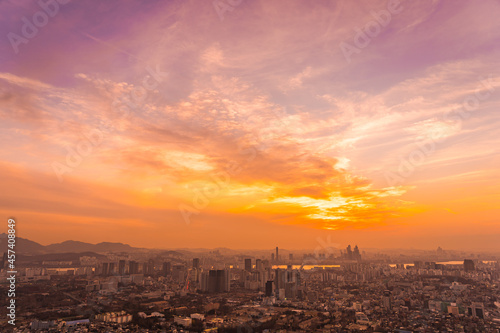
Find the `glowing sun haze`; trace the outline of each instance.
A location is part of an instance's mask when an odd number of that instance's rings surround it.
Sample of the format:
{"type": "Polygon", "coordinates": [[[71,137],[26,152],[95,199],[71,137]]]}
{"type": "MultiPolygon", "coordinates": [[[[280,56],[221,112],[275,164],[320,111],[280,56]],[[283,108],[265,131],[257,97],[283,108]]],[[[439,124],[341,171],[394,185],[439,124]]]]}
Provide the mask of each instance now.
{"type": "Polygon", "coordinates": [[[500,205],[500,1],[225,1],[94,1],[50,2],[53,6],[44,10],[36,1],[4,1],[0,3],[1,54],[0,58],[1,178],[0,210],[5,219],[12,216],[18,219],[18,236],[46,244],[70,239],[90,242],[113,241],[137,246],[167,248],[194,247],[271,248],[275,246],[292,249],[315,248],[319,239],[328,237],[343,246],[356,243],[361,247],[400,247],[498,250],[500,205]]]}

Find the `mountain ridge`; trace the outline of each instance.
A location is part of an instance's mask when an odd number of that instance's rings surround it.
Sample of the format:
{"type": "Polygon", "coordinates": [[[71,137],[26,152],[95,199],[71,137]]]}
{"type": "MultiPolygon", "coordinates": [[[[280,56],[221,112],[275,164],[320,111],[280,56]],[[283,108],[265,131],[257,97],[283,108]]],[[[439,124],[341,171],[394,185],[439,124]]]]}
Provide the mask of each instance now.
{"type": "MultiPolygon", "coordinates": [[[[93,252],[97,253],[116,252],[129,252],[140,251],[144,249],[133,247],[127,244],[110,242],[103,242],[95,244],[72,240],[68,240],[63,242],[46,245],[42,245],[36,242],[20,237],[16,237],[15,248],[16,253],[37,255],[36,254],[67,253],[74,253],[93,252]]],[[[5,252],[7,251],[8,239],[7,234],[3,233],[0,236],[0,251],[5,252]]]]}

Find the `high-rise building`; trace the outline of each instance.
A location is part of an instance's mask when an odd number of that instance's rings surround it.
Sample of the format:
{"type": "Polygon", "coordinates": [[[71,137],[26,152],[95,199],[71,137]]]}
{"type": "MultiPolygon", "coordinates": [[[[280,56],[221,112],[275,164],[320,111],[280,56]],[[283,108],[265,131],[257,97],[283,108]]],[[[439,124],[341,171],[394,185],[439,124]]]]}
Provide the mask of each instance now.
{"type": "Polygon", "coordinates": [[[274,263],[275,261],[275,255],[273,252],[271,255],[271,262],[274,263]]]}
{"type": "Polygon", "coordinates": [[[417,269],[422,269],[426,266],[424,266],[424,262],[420,261],[414,261],[414,268],[417,269]]]}
{"type": "Polygon", "coordinates": [[[464,264],[463,262],[464,270],[467,272],[476,270],[475,269],[475,265],[473,260],[469,259],[464,259],[464,264]]]}
{"type": "Polygon", "coordinates": [[[135,261],[129,261],[129,274],[138,274],[139,272],[139,263],[135,261]]]}
{"type": "Polygon", "coordinates": [[[200,259],[198,258],[194,258],[193,261],[193,269],[199,269],[200,265],[200,259]]]}
{"type": "Polygon", "coordinates": [[[275,257],[277,264],[279,261],[279,254],[278,247],[276,247],[276,253],[275,257]]]}
{"type": "Polygon", "coordinates": [[[176,265],[175,264],[172,268],[172,278],[174,281],[181,282],[185,281],[186,277],[186,273],[185,266],[180,264],[176,265]]]}
{"type": "Polygon", "coordinates": [[[295,283],[293,282],[286,282],[285,285],[285,298],[289,299],[293,299],[297,297],[297,288],[295,283]]]}
{"type": "Polygon", "coordinates": [[[154,261],[153,259],[149,259],[147,265],[147,274],[153,275],[154,273],[154,261]]]}
{"type": "Polygon", "coordinates": [[[273,281],[267,281],[266,284],[265,289],[265,293],[266,297],[268,297],[272,296],[273,290],[273,281]]]}
{"type": "Polygon", "coordinates": [[[210,293],[214,293],[229,292],[230,288],[229,270],[210,270],[210,271],[202,273],[201,282],[201,289],[206,292],[210,293]]]}
{"type": "Polygon", "coordinates": [[[110,275],[115,274],[115,264],[116,263],[113,262],[109,263],[108,268],[108,274],[110,275]]]}
{"type": "Polygon", "coordinates": [[[169,262],[163,262],[162,269],[162,271],[165,276],[170,274],[171,272],[171,263],[169,262]]]}
{"type": "Polygon", "coordinates": [[[118,272],[120,276],[121,275],[125,274],[125,260],[119,260],[118,268],[118,272]]]}
{"type": "Polygon", "coordinates": [[[286,275],[287,271],[278,268],[276,269],[275,270],[275,290],[283,289],[285,286],[286,279],[286,275]]]}
{"type": "Polygon", "coordinates": [[[263,268],[263,264],[261,259],[256,259],[256,269],[257,271],[261,271],[263,268]]]}
{"type": "Polygon", "coordinates": [[[101,270],[101,275],[105,275],[104,276],[109,274],[109,267],[108,269],[109,264],[106,262],[104,263],[102,263],[101,270]]]}
{"type": "Polygon", "coordinates": [[[348,260],[352,260],[353,258],[353,253],[351,247],[351,245],[348,245],[346,249],[346,259],[348,260]]]}
{"type": "Polygon", "coordinates": [[[352,255],[352,260],[361,261],[361,255],[359,249],[357,245],[355,245],[352,255]]]}
{"type": "Polygon", "coordinates": [[[299,271],[297,269],[296,271],[295,277],[295,281],[297,285],[297,286],[301,286],[302,284],[302,279],[299,271]]]}
{"type": "Polygon", "coordinates": [[[246,260],[245,258],[245,271],[250,272],[252,271],[252,263],[251,259],[247,258],[246,260]]]}

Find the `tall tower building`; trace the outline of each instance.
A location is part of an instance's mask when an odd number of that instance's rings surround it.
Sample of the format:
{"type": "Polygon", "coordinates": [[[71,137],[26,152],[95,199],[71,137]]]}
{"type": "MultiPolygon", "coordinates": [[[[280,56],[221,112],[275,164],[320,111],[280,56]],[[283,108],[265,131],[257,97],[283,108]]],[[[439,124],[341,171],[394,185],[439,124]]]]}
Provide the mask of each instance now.
{"type": "Polygon", "coordinates": [[[193,261],[193,269],[199,269],[200,263],[200,259],[198,258],[194,258],[193,261]]]}
{"type": "Polygon", "coordinates": [[[470,259],[464,259],[464,264],[463,262],[464,269],[466,272],[470,271],[474,271],[475,269],[474,261],[470,259]]]}
{"type": "Polygon", "coordinates": [[[125,260],[119,260],[118,269],[118,271],[119,275],[123,275],[125,272],[125,260]]]}
{"type": "Polygon", "coordinates": [[[135,261],[129,261],[129,274],[138,274],[139,270],[139,263],[135,261]]]}
{"type": "Polygon", "coordinates": [[[245,259],[245,270],[249,272],[251,272],[252,268],[252,264],[251,259],[245,259]]]}
{"type": "Polygon", "coordinates": [[[107,276],[109,272],[108,269],[108,264],[109,263],[106,262],[102,263],[101,274],[105,276],[106,274],[107,276]]]}
{"type": "Polygon", "coordinates": [[[346,249],[346,259],[348,260],[352,260],[353,258],[353,253],[351,247],[351,245],[347,245],[349,246],[346,249]]]}
{"type": "Polygon", "coordinates": [[[210,270],[210,271],[202,273],[201,282],[201,289],[206,292],[211,293],[230,292],[230,279],[228,270],[210,270]]]}
{"type": "Polygon", "coordinates": [[[267,281],[265,287],[265,296],[268,297],[272,296],[273,290],[273,281],[271,280],[272,281],[267,281]]]}
{"type": "Polygon", "coordinates": [[[115,264],[116,263],[113,262],[109,263],[108,274],[112,275],[113,274],[115,273],[115,264]]]}
{"type": "Polygon", "coordinates": [[[186,275],[187,273],[186,268],[184,265],[180,264],[175,264],[177,265],[173,265],[171,275],[172,273],[172,279],[177,282],[181,282],[185,281],[186,275]]]}
{"type": "Polygon", "coordinates": [[[261,259],[256,259],[256,270],[259,271],[263,269],[263,264],[261,259]]]}
{"type": "Polygon", "coordinates": [[[277,264],[279,261],[279,254],[278,247],[276,247],[276,255],[275,256],[277,264]]]}
{"type": "Polygon", "coordinates": [[[358,247],[357,244],[354,248],[352,256],[353,257],[352,259],[354,260],[361,261],[361,255],[358,247]]]}
{"type": "Polygon", "coordinates": [[[275,288],[276,290],[283,289],[285,285],[286,279],[286,271],[278,268],[275,271],[275,281],[274,279],[275,284],[275,288]]]}

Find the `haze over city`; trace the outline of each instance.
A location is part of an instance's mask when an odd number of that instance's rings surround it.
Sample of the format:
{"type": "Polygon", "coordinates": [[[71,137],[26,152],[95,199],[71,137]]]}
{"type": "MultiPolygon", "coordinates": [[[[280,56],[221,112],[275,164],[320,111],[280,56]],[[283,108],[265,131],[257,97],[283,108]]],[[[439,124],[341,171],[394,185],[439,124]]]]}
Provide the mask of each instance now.
{"type": "Polygon", "coordinates": [[[0,233],[0,332],[245,333],[363,332],[435,333],[500,333],[500,240],[500,1],[402,0],[147,0],[4,0],[0,2],[0,207],[4,223],[0,233]]]}
{"type": "Polygon", "coordinates": [[[118,242],[146,248],[167,248],[300,249],[313,249],[327,240],[341,248],[356,244],[363,248],[413,248],[499,251],[500,181],[500,120],[498,113],[500,102],[500,1],[477,2],[457,1],[293,1],[237,1],[226,3],[195,1],[60,2],[47,10],[36,1],[4,1],[0,3],[0,28],[3,34],[0,44],[0,183],[0,209],[4,218],[16,217],[17,235],[45,245],[71,240],[93,243],[118,242]],[[41,21],[39,12],[47,12],[47,22],[41,21]]]}

